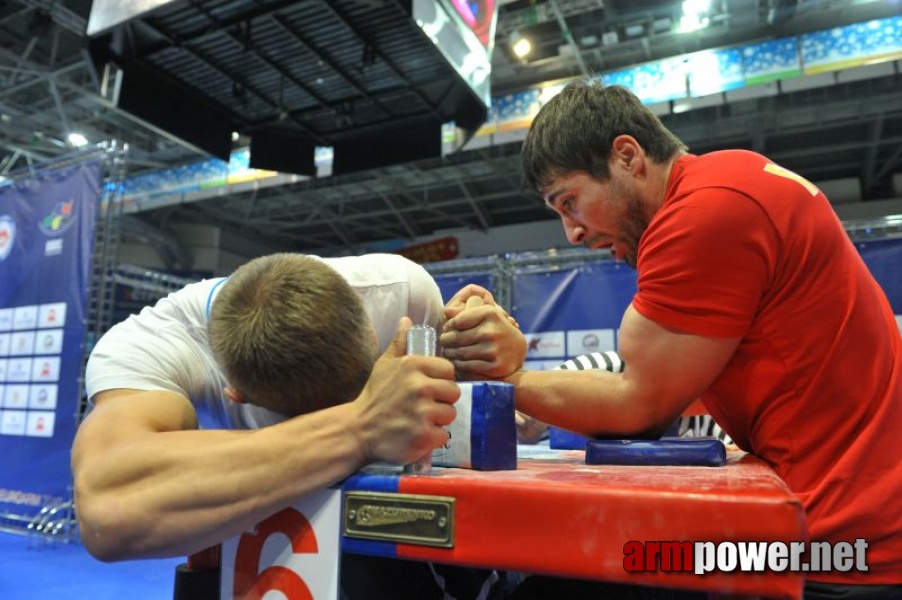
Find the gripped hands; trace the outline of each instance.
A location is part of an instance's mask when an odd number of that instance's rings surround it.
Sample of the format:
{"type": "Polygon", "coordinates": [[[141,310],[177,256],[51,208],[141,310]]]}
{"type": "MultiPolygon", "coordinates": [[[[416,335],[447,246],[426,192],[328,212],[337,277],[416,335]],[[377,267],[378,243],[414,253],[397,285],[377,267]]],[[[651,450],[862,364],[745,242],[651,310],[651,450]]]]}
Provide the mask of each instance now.
{"type": "Polygon", "coordinates": [[[353,404],[356,414],[355,427],[359,436],[362,453],[366,463],[380,461],[396,464],[408,464],[446,443],[447,433],[442,427],[451,423],[456,414],[453,404],[460,398],[460,390],[454,380],[454,367],[447,359],[436,357],[406,355],[406,333],[412,324],[408,317],[400,319],[399,329],[391,343],[376,363],[365,387],[353,404]]]}
{"type": "Polygon", "coordinates": [[[452,361],[459,378],[471,380],[484,379],[501,379],[511,374],[521,367],[526,355],[527,347],[525,338],[519,329],[519,325],[500,305],[496,304],[491,293],[477,285],[471,284],[461,289],[446,305],[444,312],[446,319],[440,339],[443,356],[452,361]]]}

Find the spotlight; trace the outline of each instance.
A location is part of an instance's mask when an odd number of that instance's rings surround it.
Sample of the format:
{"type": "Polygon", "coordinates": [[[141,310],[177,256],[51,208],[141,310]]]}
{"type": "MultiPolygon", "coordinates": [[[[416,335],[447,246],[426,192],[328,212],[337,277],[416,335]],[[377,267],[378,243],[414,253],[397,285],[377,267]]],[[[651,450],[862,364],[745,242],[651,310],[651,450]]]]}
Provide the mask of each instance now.
{"type": "Polygon", "coordinates": [[[71,146],[78,148],[87,145],[88,141],[84,135],[77,132],[73,132],[68,135],[68,141],[71,146]]]}
{"type": "Polygon", "coordinates": [[[683,14],[680,20],[680,32],[685,33],[699,30],[708,26],[710,22],[710,18],[706,14],[711,9],[710,0],[683,0],[682,7],[683,14]]]}
{"type": "Polygon", "coordinates": [[[520,30],[514,30],[509,36],[508,40],[512,50],[518,58],[525,58],[532,50],[531,42],[518,31],[520,30]]]}
{"type": "Polygon", "coordinates": [[[711,7],[711,3],[710,0],[685,0],[682,4],[682,9],[684,14],[691,15],[691,14],[700,15],[709,11],[711,7]]]}

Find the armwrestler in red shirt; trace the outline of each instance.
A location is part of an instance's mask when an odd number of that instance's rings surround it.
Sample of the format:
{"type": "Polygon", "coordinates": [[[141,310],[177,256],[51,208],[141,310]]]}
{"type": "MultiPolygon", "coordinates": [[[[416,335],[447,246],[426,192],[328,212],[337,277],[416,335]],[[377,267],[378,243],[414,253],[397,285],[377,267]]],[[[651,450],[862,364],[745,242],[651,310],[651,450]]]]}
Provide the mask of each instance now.
{"type": "MultiPolygon", "coordinates": [[[[902,342],[887,298],[864,264],[823,193],[805,179],[758,154],[736,150],[695,156],[625,87],[572,84],[545,105],[534,120],[522,151],[526,181],[561,218],[570,243],[609,251],[638,270],[638,291],[622,319],[618,347],[627,368],[620,375],[601,371],[519,371],[506,379],[516,385],[517,409],[537,419],[584,434],[634,436],[661,433],[697,397],[738,446],[768,462],[804,504],[812,542],[868,541],[867,571],[812,573],[806,585],[806,599],[829,597],[838,590],[869,598],[902,597],[902,428],[902,342]]],[[[453,353],[458,340],[467,338],[464,314],[450,319],[440,340],[447,355],[463,369],[467,352],[453,353]]]]}

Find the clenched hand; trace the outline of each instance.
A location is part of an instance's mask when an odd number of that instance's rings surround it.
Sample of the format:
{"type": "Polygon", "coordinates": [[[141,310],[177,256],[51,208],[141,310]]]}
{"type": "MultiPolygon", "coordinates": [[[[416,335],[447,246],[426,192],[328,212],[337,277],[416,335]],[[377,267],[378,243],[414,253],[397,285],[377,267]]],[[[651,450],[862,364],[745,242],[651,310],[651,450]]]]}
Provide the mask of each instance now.
{"type": "Polygon", "coordinates": [[[438,357],[406,355],[406,332],[412,325],[409,318],[403,317],[395,338],[377,362],[365,387],[353,404],[357,413],[358,432],[362,450],[368,462],[383,461],[395,464],[406,464],[420,458],[446,442],[448,433],[441,427],[451,423],[457,413],[453,405],[459,399],[460,391],[454,380],[454,367],[448,360],[438,357]]]}
{"type": "Polygon", "coordinates": [[[470,284],[455,294],[443,310],[446,320],[440,338],[443,356],[452,362],[459,378],[464,379],[501,379],[511,374],[521,367],[526,355],[526,341],[517,323],[500,305],[496,304],[492,294],[478,285],[470,284]]]}

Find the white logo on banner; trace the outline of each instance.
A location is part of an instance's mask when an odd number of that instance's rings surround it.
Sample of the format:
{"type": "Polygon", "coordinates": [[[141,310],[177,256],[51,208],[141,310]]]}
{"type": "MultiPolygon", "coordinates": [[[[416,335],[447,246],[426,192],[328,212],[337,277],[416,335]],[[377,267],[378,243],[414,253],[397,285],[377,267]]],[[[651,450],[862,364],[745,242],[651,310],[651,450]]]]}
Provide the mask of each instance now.
{"type": "Polygon", "coordinates": [[[23,409],[27,407],[27,400],[29,393],[29,385],[7,385],[1,403],[4,408],[19,409],[23,409]]]}
{"type": "Polygon", "coordinates": [[[12,250],[15,240],[16,228],[15,223],[9,215],[2,215],[0,218],[0,261],[5,260],[12,250]]]}
{"type": "Polygon", "coordinates": [[[14,307],[13,311],[13,330],[35,329],[37,325],[38,309],[37,305],[29,305],[27,306],[22,306],[14,307]]]}
{"type": "Polygon", "coordinates": [[[9,382],[29,382],[32,369],[32,358],[28,357],[24,358],[19,358],[9,359],[7,363],[5,378],[9,382]]]}
{"type": "Polygon", "coordinates": [[[28,408],[37,409],[54,410],[57,406],[57,385],[50,384],[46,385],[32,385],[30,391],[28,408]]]}
{"type": "Polygon", "coordinates": [[[45,249],[44,256],[57,256],[62,254],[63,250],[63,239],[59,238],[60,239],[47,239],[45,245],[45,249]]]}
{"type": "Polygon", "coordinates": [[[60,357],[35,357],[32,364],[31,381],[40,382],[56,382],[59,378],[61,363],[60,357]]]}
{"type": "Polygon", "coordinates": [[[29,411],[27,415],[27,419],[25,435],[36,437],[53,437],[55,426],[55,413],[47,411],[29,411]]]}
{"type": "Polygon", "coordinates": [[[17,331],[9,335],[10,341],[8,352],[10,356],[26,356],[34,354],[35,331],[17,331]]]}
{"type": "Polygon", "coordinates": [[[565,331],[546,331],[526,334],[526,338],[528,347],[528,357],[531,359],[549,357],[561,357],[565,356],[565,331]]]}
{"type": "Polygon", "coordinates": [[[254,529],[224,542],[222,548],[220,600],[275,598],[333,600],[338,598],[340,550],[341,489],[327,489],[311,493],[293,507],[285,509],[258,523],[254,529]]]}
{"type": "Polygon", "coordinates": [[[572,330],[567,332],[567,355],[574,356],[594,352],[611,350],[615,350],[615,337],[613,329],[591,329],[587,330],[572,330]]]}
{"type": "Polygon", "coordinates": [[[37,327],[42,328],[48,328],[61,327],[65,325],[66,315],[67,303],[63,302],[55,303],[45,304],[38,306],[38,322],[37,327]]]}
{"type": "Polygon", "coordinates": [[[2,410],[0,413],[0,434],[9,435],[24,435],[26,430],[26,411],[22,410],[2,410]]]}
{"type": "Polygon", "coordinates": [[[36,336],[35,345],[35,354],[61,354],[63,345],[63,329],[56,329],[54,330],[39,331],[36,336]]]}

